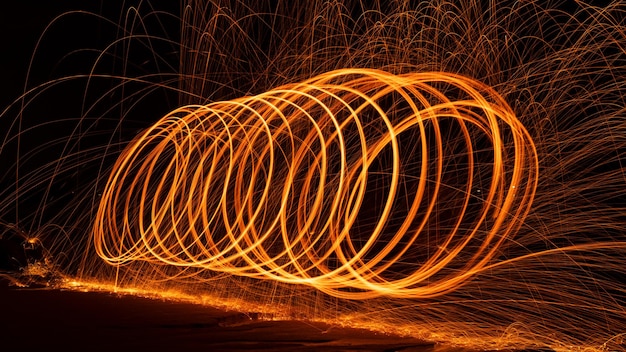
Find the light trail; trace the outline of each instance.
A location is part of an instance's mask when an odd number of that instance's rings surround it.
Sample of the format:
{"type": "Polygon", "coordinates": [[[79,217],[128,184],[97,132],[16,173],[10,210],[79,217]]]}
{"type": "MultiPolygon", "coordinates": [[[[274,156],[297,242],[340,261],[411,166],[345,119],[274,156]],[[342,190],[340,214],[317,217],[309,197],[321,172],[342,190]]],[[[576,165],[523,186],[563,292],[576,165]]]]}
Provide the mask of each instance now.
{"type": "Polygon", "coordinates": [[[311,1],[299,7],[283,1],[185,0],[178,9],[144,0],[125,2],[117,18],[103,13],[70,12],[53,20],[35,51],[23,95],[0,113],[0,244],[14,243],[10,266],[24,275],[55,283],[76,282],[114,292],[148,292],[205,302],[246,302],[231,309],[256,309],[290,319],[319,320],[480,349],[550,348],[556,351],[620,351],[626,347],[626,66],[626,1],[617,0],[603,6],[577,1],[311,1]],[[80,31],[111,39],[77,43],[62,57],[46,48],[60,40],[70,48],[72,35],[56,35],[58,29],[70,27],[76,18],[80,31]],[[55,73],[39,80],[35,74],[47,63],[57,63],[55,73]]]}
{"type": "Polygon", "coordinates": [[[434,297],[455,290],[499,255],[499,247],[514,234],[530,210],[538,176],[537,154],[530,136],[503,99],[489,87],[462,76],[443,73],[419,73],[396,75],[372,69],[346,69],[323,74],[301,83],[283,86],[258,95],[200,106],[186,106],[173,111],[131,143],[118,159],[102,196],[94,227],[96,253],[115,266],[136,260],[185,267],[192,267],[296,284],[306,284],[339,298],[360,299],[381,296],[412,298],[434,297]],[[364,213],[370,223],[366,233],[355,228],[364,213]],[[379,205],[363,201],[373,192],[383,198],[379,205]],[[373,173],[385,176],[381,185],[370,182],[373,173]],[[390,231],[393,222],[402,221],[395,232],[390,231]],[[440,226],[442,216],[450,227],[440,226]]]}

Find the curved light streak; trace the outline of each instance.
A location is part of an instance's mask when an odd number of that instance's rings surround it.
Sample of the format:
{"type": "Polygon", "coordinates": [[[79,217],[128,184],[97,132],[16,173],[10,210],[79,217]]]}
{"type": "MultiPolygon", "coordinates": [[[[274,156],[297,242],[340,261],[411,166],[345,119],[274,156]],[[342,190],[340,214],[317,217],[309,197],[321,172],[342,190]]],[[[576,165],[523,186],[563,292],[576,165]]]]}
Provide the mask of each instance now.
{"type": "Polygon", "coordinates": [[[374,69],[343,69],[322,74],[303,82],[285,85],[258,95],[201,105],[184,106],[168,114],[132,142],[120,156],[104,190],[94,225],[94,241],[98,255],[114,266],[136,261],[195,268],[288,283],[309,285],[333,296],[349,299],[365,299],[381,296],[412,298],[435,297],[457,289],[499,257],[501,245],[515,234],[527,215],[534,197],[538,176],[537,154],[531,137],[504,100],[488,86],[464,76],[441,72],[423,72],[397,75],[374,69]]]}

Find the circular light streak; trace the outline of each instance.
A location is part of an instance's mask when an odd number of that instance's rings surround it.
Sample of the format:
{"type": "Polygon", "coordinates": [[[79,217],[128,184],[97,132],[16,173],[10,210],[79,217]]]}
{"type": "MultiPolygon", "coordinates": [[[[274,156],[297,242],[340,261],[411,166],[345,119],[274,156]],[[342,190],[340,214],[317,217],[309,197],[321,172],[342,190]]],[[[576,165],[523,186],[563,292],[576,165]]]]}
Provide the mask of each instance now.
{"type": "Polygon", "coordinates": [[[114,266],[136,261],[202,269],[281,282],[310,285],[330,295],[350,299],[365,299],[380,296],[423,298],[438,296],[457,289],[499,257],[504,241],[515,235],[529,211],[534,196],[538,175],[537,153],[531,137],[504,100],[491,88],[468,77],[442,72],[422,72],[397,75],[375,69],[345,69],[328,72],[302,82],[285,85],[258,95],[203,105],[184,106],[168,114],[133,141],[119,157],[103,193],[94,226],[94,239],[98,255],[114,266]]]}

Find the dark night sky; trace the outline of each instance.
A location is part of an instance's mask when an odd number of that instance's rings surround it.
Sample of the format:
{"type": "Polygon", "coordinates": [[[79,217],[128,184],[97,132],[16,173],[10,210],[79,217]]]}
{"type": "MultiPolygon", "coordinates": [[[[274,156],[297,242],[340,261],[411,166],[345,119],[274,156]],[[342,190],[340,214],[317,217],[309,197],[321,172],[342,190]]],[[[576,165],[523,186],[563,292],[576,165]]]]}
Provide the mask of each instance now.
{"type": "MultiPolygon", "coordinates": [[[[83,11],[98,14],[116,23],[121,23],[122,7],[126,9],[142,1],[126,1],[120,2],[68,0],[56,1],[45,1],[27,0],[3,3],[0,13],[0,40],[3,50],[0,60],[0,68],[2,72],[2,83],[0,87],[0,106],[5,107],[22,93],[28,66],[38,39],[54,18],[72,11],[83,11]]],[[[91,16],[75,14],[65,16],[54,24],[45,35],[37,52],[31,69],[29,81],[40,83],[55,77],[62,77],[66,72],[61,64],[63,56],[74,50],[89,48],[101,49],[118,37],[112,26],[91,16]]],[[[179,8],[179,2],[173,0],[166,5],[149,3],[144,1],[142,6],[157,6],[165,11],[176,12],[179,8]]],[[[85,59],[82,71],[94,62],[85,59]]],[[[82,65],[73,61],[71,65],[82,65]]],[[[81,71],[81,67],[76,67],[76,71],[81,71]]]]}
{"type": "MultiPolygon", "coordinates": [[[[1,92],[0,105],[6,106],[22,92],[29,62],[36,44],[37,40],[46,27],[56,16],[67,11],[78,9],[96,11],[99,6],[98,1],[81,1],[77,0],[67,1],[14,1],[3,4],[3,8],[0,12],[0,39],[4,53],[0,56],[3,82],[0,86],[1,92]]],[[[52,42],[45,43],[46,55],[55,56],[61,55],[67,42],[56,40],[52,42]]],[[[87,33],[73,30],[70,26],[59,26],[57,32],[63,36],[87,36],[87,33]]],[[[33,72],[33,78],[38,81],[46,78],[46,67],[39,67],[39,69],[33,72]]]]}

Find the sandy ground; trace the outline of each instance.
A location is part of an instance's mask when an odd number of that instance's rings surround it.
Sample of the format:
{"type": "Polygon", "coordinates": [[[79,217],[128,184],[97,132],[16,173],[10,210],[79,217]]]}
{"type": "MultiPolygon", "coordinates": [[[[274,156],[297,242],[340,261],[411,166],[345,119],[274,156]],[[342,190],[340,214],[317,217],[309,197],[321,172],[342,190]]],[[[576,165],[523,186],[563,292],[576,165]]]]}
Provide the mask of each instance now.
{"type": "Polygon", "coordinates": [[[383,335],[364,330],[332,327],[323,324],[293,321],[251,321],[245,314],[220,310],[191,304],[96,292],[81,292],[45,289],[23,288],[8,285],[6,281],[0,280],[0,308],[1,316],[0,341],[1,351],[218,351],[390,351],[413,352],[459,352],[464,350],[425,343],[415,339],[383,335]]]}

